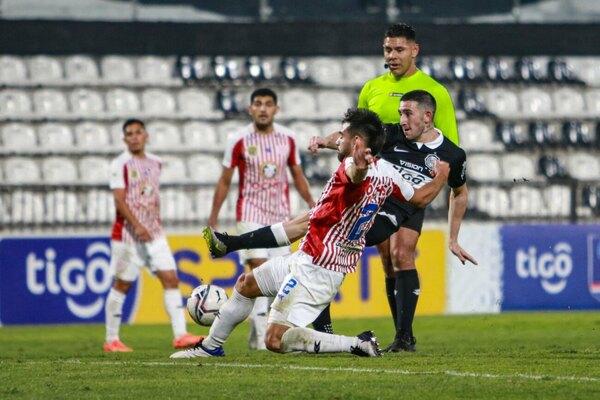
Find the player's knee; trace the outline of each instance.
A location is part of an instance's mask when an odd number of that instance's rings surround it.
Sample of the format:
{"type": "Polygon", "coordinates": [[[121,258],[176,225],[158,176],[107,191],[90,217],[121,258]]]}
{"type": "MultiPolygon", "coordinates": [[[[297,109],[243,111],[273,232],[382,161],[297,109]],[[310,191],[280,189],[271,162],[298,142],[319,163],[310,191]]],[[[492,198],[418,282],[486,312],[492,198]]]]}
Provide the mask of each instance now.
{"type": "Polygon", "coordinates": [[[411,247],[404,246],[399,246],[394,250],[392,254],[393,264],[393,270],[397,271],[409,269],[414,269],[415,263],[415,251],[417,250],[411,247]]]}
{"type": "Polygon", "coordinates": [[[132,286],[132,282],[124,281],[116,279],[115,279],[114,283],[113,288],[117,291],[124,294],[127,294],[132,286]]]}
{"type": "Polygon", "coordinates": [[[253,276],[250,272],[246,272],[241,274],[238,279],[235,285],[236,291],[242,295],[247,297],[251,294],[251,290],[253,286],[254,282],[253,276]]]}

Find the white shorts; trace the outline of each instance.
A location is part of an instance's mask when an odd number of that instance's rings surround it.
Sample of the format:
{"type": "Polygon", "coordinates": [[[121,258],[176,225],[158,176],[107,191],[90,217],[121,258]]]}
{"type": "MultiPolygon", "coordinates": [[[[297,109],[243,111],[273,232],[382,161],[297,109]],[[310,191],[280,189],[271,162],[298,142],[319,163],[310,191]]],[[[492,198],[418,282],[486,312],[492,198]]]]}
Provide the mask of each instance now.
{"type": "MultiPolygon", "coordinates": [[[[243,265],[252,259],[269,259],[280,256],[288,255],[292,252],[290,246],[283,247],[239,250],[240,263],[243,265]]],[[[245,233],[265,227],[266,225],[250,222],[239,221],[237,224],[237,229],[239,234],[245,233]]]]}
{"type": "Polygon", "coordinates": [[[138,278],[142,267],[147,266],[151,272],[160,271],[176,270],[176,264],[167,241],[165,237],[161,237],[149,242],[125,243],[121,241],[111,241],[111,257],[110,266],[114,277],[124,281],[133,282],[138,278]]]}
{"type": "Polygon", "coordinates": [[[329,270],[312,264],[312,257],[300,251],[298,251],[287,257],[273,259],[254,270],[254,275],[261,291],[266,295],[276,295],[268,319],[268,323],[275,323],[292,327],[297,326],[304,327],[313,322],[334,298],[345,277],[345,273],[329,270]],[[279,290],[273,294],[273,286],[276,280],[280,282],[279,290]],[[281,278],[282,273],[288,271],[286,276],[281,278]],[[270,276],[270,280],[265,279],[264,274],[270,276]],[[267,286],[264,292],[262,285],[267,286]]]}

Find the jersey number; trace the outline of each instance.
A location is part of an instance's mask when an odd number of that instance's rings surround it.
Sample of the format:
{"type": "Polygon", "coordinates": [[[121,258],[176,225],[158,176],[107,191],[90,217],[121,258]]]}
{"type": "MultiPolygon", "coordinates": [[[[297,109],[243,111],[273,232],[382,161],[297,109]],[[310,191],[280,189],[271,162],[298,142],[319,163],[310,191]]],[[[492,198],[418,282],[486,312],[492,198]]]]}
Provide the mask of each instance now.
{"type": "Polygon", "coordinates": [[[360,213],[361,217],[357,221],[350,234],[348,240],[354,241],[360,239],[365,232],[365,228],[368,223],[373,217],[378,208],[377,204],[372,203],[364,206],[360,213]]]}

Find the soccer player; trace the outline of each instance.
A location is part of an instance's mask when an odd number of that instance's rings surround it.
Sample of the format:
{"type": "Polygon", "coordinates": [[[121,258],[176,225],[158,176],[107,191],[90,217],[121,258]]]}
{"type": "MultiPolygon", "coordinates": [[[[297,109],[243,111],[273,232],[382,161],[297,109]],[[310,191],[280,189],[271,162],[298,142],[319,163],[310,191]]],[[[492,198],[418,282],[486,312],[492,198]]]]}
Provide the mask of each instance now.
{"type": "MultiPolygon", "coordinates": [[[[430,180],[429,172],[437,159],[451,163],[451,170],[448,182],[452,192],[449,209],[450,243],[451,250],[463,263],[469,261],[476,265],[477,261],[458,244],[458,231],[467,206],[467,189],[465,171],[466,156],[463,150],[448,140],[433,124],[436,108],[435,100],[428,92],[417,90],[406,93],[402,99],[399,112],[401,116],[400,124],[386,125],[386,141],[380,154],[381,158],[393,164],[403,177],[416,187],[421,186],[430,180]]],[[[395,352],[402,351],[414,351],[416,342],[412,333],[412,323],[418,297],[418,278],[414,269],[408,269],[409,272],[395,271],[402,279],[386,279],[386,288],[396,330],[396,338],[387,350],[395,352]],[[405,290],[404,282],[408,281],[413,283],[416,278],[417,292],[405,290]]],[[[306,216],[301,216],[287,223],[274,225],[271,229],[266,229],[240,237],[228,236],[209,231],[205,234],[212,252],[216,256],[222,256],[226,252],[234,251],[241,247],[260,246],[279,246],[295,240],[306,230],[306,216]]],[[[372,245],[386,241],[401,226],[420,235],[425,210],[389,198],[375,218],[373,226],[366,235],[366,246],[372,245]]],[[[313,150],[324,147],[335,148],[330,136],[326,138],[312,138],[311,143],[313,150]]],[[[328,313],[324,312],[318,319],[329,318],[328,313]]],[[[416,248],[416,240],[412,242],[416,248]]]]}
{"type": "Polygon", "coordinates": [[[107,352],[129,352],[133,351],[119,340],[119,335],[123,304],[133,282],[138,278],[141,268],[145,265],[158,277],[164,289],[164,304],[170,319],[174,336],[173,347],[178,348],[185,348],[195,345],[202,337],[192,335],[187,333],[181,293],[179,289],[176,265],[162,228],[160,216],[159,178],[161,170],[161,161],[156,156],[145,151],[145,145],[149,136],[142,121],[135,119],[129,119],[123,125],[124,141],[128,149],[112,161],[110,168],[110,187],[113,193],[117,214],[111,236],[111,270],[114,275],[114,284],[109,293],[106,301],[105,316],[106,336],[103,348],[107,352]]]}
{"type": "MultiPolygon", "coordinates": [[[[251,93],[248,112],[253,121],[229,140],[224,156],[222,173],[216,187],[208,223],[211,227],[216,228],[218,215],[229,190],[235,167],[239,172],[239,184],[236,219],[239,232],[248,232],[290,218],[289,185],[287,171],[288,167],[295,186],[310,208],[314,205],[307,180],[302,171],[299,153],[294,133],[289,129],[273,121],[279,109],[276,93],[269,88],[260,88],[251,93]]],[[[264,349],[264,337],[269,307],[271,299],[265,297],[257,300],[253,312],[250,317],[250,328],[249,348],[254,349],[264,349]]],[[[240,259],[252,269],[257,267],[272,257],[291,253],[289,247],[266,249],[254,249],[241,252],[240,259]]]]}
{"type": "Polygon", "coordinates": [[[277,295],[271,307],[266,337],[266,345],[269,350],[281,353],[300,351],[311,353],[348,352],[361,356],[377,356],[381,354],[376,339],[370,330],[353,337],[325,333],[306,328],[333,299],[346,274],[353,272],[365,246],[365,234],[373,223],[373,218],[388,196],[423,207],[430,203],[442,188],[448,177],[449,165],[441,160],[435,163],[432,181],[415,190],[387,161],[373,159],[372,154],[379,152],[386,138],[381,122],[375,113],[367,110],[354,109],[347,112],[344,119],[343,130],[339,132],[337,141],[338,155],[341,165],[329,180],[310,215],[307,232],[297,252],[287,256],[274,258],[259,267],[240,276],[231,297],[222,307],[208,337],[200,342],[193,348],[175,353],[170,358],[183,358],[224,356],[223,345],[235,327],[246,318],[252,307],[254,298],[263,295],[277,295]]]}

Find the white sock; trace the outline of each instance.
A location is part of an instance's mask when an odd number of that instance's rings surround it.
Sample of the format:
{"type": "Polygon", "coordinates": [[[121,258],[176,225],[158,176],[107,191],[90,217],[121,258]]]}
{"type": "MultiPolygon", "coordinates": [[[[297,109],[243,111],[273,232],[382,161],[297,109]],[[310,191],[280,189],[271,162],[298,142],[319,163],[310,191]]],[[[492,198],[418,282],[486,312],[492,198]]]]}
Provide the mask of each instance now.
{"type": "Polygon", "coordinates": [[[178,338],[187,332],[186,327],[185,313],[184,313],[181,293],[179,289],[164,289],[164,305],[171,322],[173,333],[175,338],[178,338]]]}
{"type": "Polygon", "coordinates": [[[250,338],[249,336],[250,347],[262,350],[267,349],[264,340],[266,331],[268,315],[271,298],[269,297],[259,297],[255,299],[254,306],[250,315],[250,338]]]}
{"type": "Polygon", "coordinates": [[[277,242],[277,243],[280,247],[284,246],[288,246],[291,244],[283,226],[283,223],[276,223],[278,224],[271,225],[271,230],[277,242]]]}
{"type": "Polygon", "coordinates": [[[231,296],[222,306],[218,315],[210,329],[209,334],[202,343],[205,348],[212,349],[223,345],[237,325],[246,319],[251,312],[254,304],[254,299],[246,297],[242,295],[234,289],[231,296]]]}
{"type": "Polygon", "coordinates": [[[119,339],[119,333],[122,316],[122,311],[126,296],[125,294],[120,292],[113,288],[111,288],[106,300],[105,311],[106,343],[109,343],[116,339],[119,339]]]}
{"type": "Polygon", "coordinates": [[[325,353],[350,352],[352,347],[358,346],[358,338],[346,336],[330,334],[316,331],[312,329],[301,327],[295,327],[286,331],[283,335],[281,341],[280,352],[285,353],[297,351],[301,351],[309,353],[325,353]]]}

